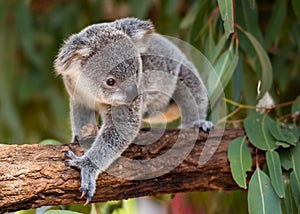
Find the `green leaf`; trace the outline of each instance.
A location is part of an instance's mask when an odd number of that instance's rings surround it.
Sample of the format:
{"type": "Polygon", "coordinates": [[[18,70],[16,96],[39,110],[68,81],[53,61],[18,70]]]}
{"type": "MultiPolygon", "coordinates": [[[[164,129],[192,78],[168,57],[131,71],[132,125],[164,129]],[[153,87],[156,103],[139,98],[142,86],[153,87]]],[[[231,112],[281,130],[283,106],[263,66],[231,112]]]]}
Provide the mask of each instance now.
{"type": "MultiPolygon", "coordinates": [[[[173,15],[174,14],[174,10],[175,12],[177,7],[178,7],[179,0],[167,0],[166,2],[165,9],[165,13],[169,16],[173,15]]],[[[139,0],[137,5],[140,5],[141,0],[140,2],[139,0]]],[[[151,0],[147,0],[152,3],[153,1],[151,0]]],[[[147,15],[146,13],[145,15],[147,15]]]]}
{"type": "MultiPolygon", "coordinates": [[[[281,128],[280,125],[281,125],[279,120],[275,121],[277,122],[273,121],[271,122],[269,128],[270,126],[270,131],[273,137],[279,141],[287,143],[291,145],[296,145],[297,140],[298,141],[295,137],[295,136],[292,132],[287,129],[281,128]]],[[[278,143],[277,144],[278,146],[278,143]]]]}
{"type": "MultiPolygon", "coordinates": [[[[261,82],[260,94],[259,94],[258,98],[260,98],[268,91],[269,91],[272,85],[273,78],[272,67],[270,60],[266,52],[262,46],[255,38],[255,37],[246,31],[242,29],[239,29],[248,40],[252,46],[255,52],[254,56],[250,56],[253,57],[258,58],[258,62],[255,61],[254,63],[256,67],[255,71],[258,77],[258,78],[261,82]]],[[[252,48],[248,48],[248,44],[246,47],[247,49],[243,48],[246,53],[252,48]]],[[[241,41],[240,44],[242,45],[241,41]]]]}
{"type": "Polygon", "coordinates": [[[230,34],[234,32],[234,22],[233,7],[232,0],[218,0],[218,3],[220,11],[221,16],[223,21],[223,24],[225,31],[226,36],[227,38],[231,35],[230,34]]]}
{"type": "Polygon", "coordinates": [[[137,0],[129,0],[129,4],[132,10],[133,15],[138,18],[142,18],[142,19],[146,17],[148,12],[150,9],[152,5],[153,1],[151,0],[145,0],[141,1],[137,0]]]}
{"type": "Polygon", "coordinates": [[[292,213],[297,213],[297,209],[298,210],[295,203],[291,189],[291,186],[288,178],[287,181],[285,185],[285,195],[286,195],[284,199],[285,209],[287,214],[292,213]]]}
{"type": "Polygon", "coordinates": [[[298,102],[296,102],[292,105],[291,112],[292,115],[300,114],[300,95],[294,100],[296,101],[298,102]]]}
{"type": "Polygon", "coordinates": [[[300,26],[300,1],[298,0],[292,0],[292,4],[294,12],[296,15],[298,19],[298,26],[300,26]]]}
{"type": "Polygon", "coordinates": [[[219,77],[224,88],[225,88],[233,74],[234,71],[237,65],[238,59],[238,51],[233,49],[233,45],[231,45],[228,50],[225,51],[220,57],[214,66],[217,73],[219,77]]]}
{"type": "Polygon", "coordinates": [[[190,43],[195,46],[197,47],[198,43],[199,44],[201,37],[202,32],[203,34],[203,29],[207,28],[206,16],[209,10],[209,5],[210,1],[206,0],[202,0],[204,1],[200,1],[198,8],[197,14],[193,22],[193,24],[191,28],[190,39],[190,43]]]}
{"type": "Polygon", "coordinates": [[[279,153],[281,164],[281,165],[284,169],[288,171],[289,170],[292,168],[292,164],[291,157],[290,149],[286,149],[284,150],[279,153]]]}
{"type": "Polygon", "coordinates": [[[293,132],[294,137],[297,139],[299,139],[300,137],[300,131],[299,127],[298,127],[294,124],[287,124],[286,127],[292,134],[293,132]]]}
{"type": "Polygon", "coordinates": [[[35,46],[34,41],[34,33],[33,24],[32,26],[33,20],[32,15],[30,12],[29,4],[24,1],[18,1],[17,5],[16,6],[16,23],[19,31],[19,35],[21,39],[22,44],[25,54],[30,60],[34,65],[39,66],[42,64],[42,60],[40,56],[37,53],[34,46],[35,46]]]}
{"type": "Polygon", "coordinates": [[[205,50],[204,55],[210,60],[213,56],[213,51],[215,47],[215,43],[213,37],[213,33],[210,29],[209,32],[206,44],[205,45],[205,50]]]}
{"type": "Polygon", "coordinates": [[[46,214],[79,214],[81,213],[67,210],[50,210],[43,213],[46,214]]]}
{"type": "MultiPolygon", "coordinates": [[[[221,82],[221,85],[225,88],[229,82],[232,77],[238,62],[238,57],[239,55],[237,47],[234,50],[233,45],[232,43],[229,47],[229,49],[224,52],[219,58],[214,66],[216,72],[221,82]]],[[[214,105],[219,98],[223,91],[219,89],[215,84],[219,85],[219,82],[214,79],[211,83],[212,83],[211,87],[215,87],[212,91],[214,92],[213,93],[210,97],[210,101],[212,106],[215,106],[214,105]]]]}
{"type": "Polygon", "coordinates": [[[269,126],[272,121],[270,117],[267,116],[267,114],[262,115],[258,113],[254,113],[247,117],[244,122],[244,126],[251,143],[256,147],[260,149],[265,151],[277,148],[276,141],[272,136],[269,131],[269,126]]]}
{"type": "Polygon", "coordinates": [[[62,143],[56,140],[50,139],[44,139],[46,140],[42,140],[39,144],[44,145],[61,145],[62,143]]]}
{"type": "Polygon", "coordinates": [[[285,197],[284,186],[282,174],[281,164],[279,156],[277,152],[276,151],[272,151],[268,150],[266,154],[266,159],[269,172],[271,181],[274,189],[278,196],[281,198],[285,197]]]}
{"type": "Polygon", "coordinates": [[[294,171],[290,174],[290,178],[291,186],[296,203],[299,208],[300,204],[300,143],[298,143],[295,147],[291,149],[291,159],[293,170],[294,171]]]}
{"type": "Polygon", "coordinates": [[[300,197],[299,180],[299,176],[298,178],[295,172],[291,172],[290,177],[290,182],[293,195],[295,202],[298,205],[296,206],[300,206],[300,197]]]}
{"type": "Polygon", "coordinates": [[[291,145],[281,141],[276,141],[276,145],[279,146],[283,147],[284,148],[289,148],[291,145]]]}
{"type": "Polygon", "coordinates": [[[241,137],[233,140],[230,144],[228,150],[228,158],[230,162],[230,166],[232,175],[236,183],[241,187],[245,189],[247,188],[246,178],[247,176],[246,172],[251,170],[252,162],[251,154],[246,144],[246,137],[242,138],[241,137]]]}
{"type": "MultiPolygon", "coordinates": [[[[233,100],[237,102],[240,101],[241,93],[242,93],[242,89],[244,84],[243,83],[244,68],[243,63],[244,60],[242,52],[239,50],[238,64],[237,65],[234,73],[232,79],[232,86],[231,95],[233,100]]],[[[233,108],[232,110],[234,110],[233,108]]],[[[248,94],[247,95],[248,97],[248,94]]]]}
{"type": "Polygon", "coordinates": [[[135,213],[136,209],[136,199],[130,199],[126,200],[123,200],[122,206],[123,204],[123,209],[124,213],[135,213]]]}
{"type": "Polygon", "coordinates": [[[278,214],[282,213],[281,211],[280,200],[273,188],[270,180],[268,176],[262,171],[261,171],[258,167],[252,176],[249,184],[248,199],[248,208],[249,214],[256,214],[261,213],[268,214],[270,213],[275,214],[279,213],[278,214]]]}
{"type": "Polygon", "coordinates": [[[199,1],[196,1],[193,5],[192,7],[186,15],[185,15],[180,24],[180,28],[183,29],[184,29],[191,26],[196,18],[196,17],[198,13],[199,7],[200,6],[199,1]]]}
{"type": "Polygon", "coordinates": [[[274,40],[281,30],[282,25],[286,17],[287,7],[287,3],[286,1],[278,0],[277,1],[272,10],[271,18],[270,18],[268,26],[266,30],[265,39],[265,46],[267,50],[271,45],[274,40]]]}
{"type": "Polygon", "coordinates": [[[36,214],[36,209],[29,209],[27,210],[23,210],[15,212],[15,214],[36,214]]]}
{"type": "Polygon", "coordinates": [[[235,1],[236,6],[235,4],[236,11],[235,9],[236,15],[236,20],[237,24],[241,26],[244,29],[252,34],[258,41],[262,43],[263,41],[263,37],[261,31],[259,27],[258,17],[258,13],[256,5],[254,0],[253,6],[249,0],[241,0],[239,1],[235,1]]]}
{"type": "Polygon", "coordinates": [[[223,35],[219,40],[217,44],[214,48],[211,55],[211,58],[207,58],[210,60],[211,64],[215,64],[215,63],[217,59],[220,55],[222,50],[224,49],[226,41],[226,35],[223,35]]]}

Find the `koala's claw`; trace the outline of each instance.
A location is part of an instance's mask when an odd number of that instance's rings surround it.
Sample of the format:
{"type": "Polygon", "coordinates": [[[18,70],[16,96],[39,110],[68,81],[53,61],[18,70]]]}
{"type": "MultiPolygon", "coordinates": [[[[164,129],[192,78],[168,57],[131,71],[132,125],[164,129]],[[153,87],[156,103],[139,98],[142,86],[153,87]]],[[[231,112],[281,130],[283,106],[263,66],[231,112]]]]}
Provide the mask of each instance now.
{"type": "Polygon", "coordinates": [[[88,190],[84,190],[86,191],[82,191],[82,194],[80,198],[83,198],[85,195],[86,197],[87,198],[85,203],[83,204],[85,205],[89,204],[91,202],[93,195],[88,194],[88,190]]]}
{"type": "Polygon", "coordinates": [[[66,158],[70,158],[70,160],[66,160],[65,163],[66,166],[73,166],[79,168],[80,168],[78,163],[79,163],[80,158],[75,155],[72,151],[68,150],[69,151],[65,151],[65,156],[66,158]]]}
{"type": "Polygon", "coordinates": [[[79,143],[79,136],[77,135],[76,134],[73,138],[71,143],[79,143]]]}
{"type": "Polygon", "coordinates": [[[214,127],[213,123],[210,121],[202,120],[204,121],[199,121],[199,128],[203,131],[207,133],[213,129],[214,127]]]}
{"type": "Polygon", "coordinates": [[[195,127],[199,128],[203,131],[207,133],[213,129],[214,127],[213,123],[211,121],[203,120],[198,120],[200,121],[193,122],[186,125],[185,124],[181,124],[179,127],[180,129],[187,128],[195,127]]]}
{"type": "Polygon", "coordinates": [[[98,168],[89,158],[85,156],[79,157],[75,155],[72,151],[68,150],[69,151],[65,151],[65,157],[71,159],[65,161],[65,165],[68,166],[73,166],[78,168],[81,169],[81,186],[79,190],[82,193],[80,198],[85,197],[87,198],[85,205],[91,202],[93,196],[95,192],[96,186],[96,180],[98,168]]]}
{"type": "Polygon", "coordinates": [[[83,198],[85,195],[86,197],[87,198],[85,203],[83,204],[85,205],[89,204],[91,202],[92,198],[93,195],[88,194],[89,190],[88,192],[88,189],[83,189],[81,186],[80,191],[81,193],[82,191],[81,197],[79,198],[83,198]]]}

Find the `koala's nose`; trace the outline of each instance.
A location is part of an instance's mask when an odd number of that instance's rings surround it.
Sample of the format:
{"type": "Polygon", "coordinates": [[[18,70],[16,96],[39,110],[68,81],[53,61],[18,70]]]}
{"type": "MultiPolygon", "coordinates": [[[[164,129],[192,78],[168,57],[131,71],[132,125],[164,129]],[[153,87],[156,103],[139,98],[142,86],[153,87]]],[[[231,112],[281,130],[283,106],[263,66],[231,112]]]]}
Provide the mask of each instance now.
{"type": "Polygon", "coordinates": [[[127,99],[127,101],[131,102],[132,101],[138,96],[138,90],[136,84],[132,85],[130,85],[126,87],[125,92],[127,99]]]}

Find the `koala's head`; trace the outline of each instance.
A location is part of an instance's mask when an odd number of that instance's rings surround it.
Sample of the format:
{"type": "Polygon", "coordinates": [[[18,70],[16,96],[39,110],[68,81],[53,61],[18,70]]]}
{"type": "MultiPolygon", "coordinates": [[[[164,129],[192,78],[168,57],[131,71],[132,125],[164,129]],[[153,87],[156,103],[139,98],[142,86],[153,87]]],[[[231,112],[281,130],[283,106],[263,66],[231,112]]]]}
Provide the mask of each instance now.
{"type": "Polygon", "coordinates": [[[71,36],[65,43],[60,50],[59,54],[55,62],[55,69],[58,74],[62,74],[67,90],[74,99],[78,99],[90,105],[96,105],[102,103],[112,105],[119,105],[131,103],[138,94],[139,82],[142,73],[141,71],[142,67],[140,54],[145,48],[144,36],[154,31],[151,23],[146,21],[142,21],[132,18],[126,18],[110,23],[105,23],[93,25],[86,28],[79,33],[71,36]]]}

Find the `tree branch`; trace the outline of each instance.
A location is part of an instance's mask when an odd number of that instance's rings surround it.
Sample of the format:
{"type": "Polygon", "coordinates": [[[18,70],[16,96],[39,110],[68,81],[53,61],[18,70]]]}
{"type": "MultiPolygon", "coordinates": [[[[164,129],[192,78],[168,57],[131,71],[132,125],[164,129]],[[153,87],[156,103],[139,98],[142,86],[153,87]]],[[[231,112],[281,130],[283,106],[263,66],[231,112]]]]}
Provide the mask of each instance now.
{"type": "MultiPolygon", "coordinates": [[[[237,137],[245,136],[245,132],[241,129],[225,129],[224,135],[222,130],[216,129],[209,134],[209,142],[205,143],[208,135],[200,131],[196,144],[189,133],[181,135],[179,130],[167,130],[156,142],[149,145],[136,145],[140,144],[146,144],[145,140],[139,137],[136,144],[132,145],[121,155],[145,164],[137,165],[123,159],[115,162],[108,171],[100,174],[97,183],[97,189],[92,202],[99,202],[124,199],[142,196],[152,196],[167,193],[172,193],[194,191],[221,190],[234,190],[239,188],[232,179],[227,153],[227,149],[230,142],[237,137]],[[181,152],[190,144],[177,143],[180,136],[185,142],[192,143],[192,150],[186,158],[175,168],[171,170],[166,174],[156,177],[162,171],[171,163],[179,159],[181,152]],[[167,160],[159,159],[165,154],[170,155],[167,160]],[[117,173],[122,173],[120,177],[116,177],[117,173]],[[215,143],[222,138],[219,145],[215,143]],[[206,163],[204,160],[212,155],[206,163]],[[151,160],[157,160],[156,164],[151,160]],[[124,178],[135,178],[130,180],[124,178]]],[[[79,154],[84,152],[78,144],[68,144],[63,146],[41,145],[0,145],[0,213],[38,207],[46,205],[59,205],[83,203],[85,199],[80,199],[80,194],[78,190],[80,185],[80,171],[64,166],[64,151],[70,149],[79,154]]],[[[141,131],[141,136],[148,135],[145,139],[149,139],[149,132],[141,131]]],[[[263,155],[259,155],[259,162],[264,163],[263,155]]],[[[250,145],[252,156],[256,154],[250,145]]],[[[150,139],[154,139],[154,135],[150,139]]]]}

